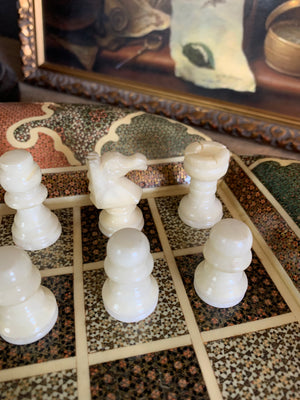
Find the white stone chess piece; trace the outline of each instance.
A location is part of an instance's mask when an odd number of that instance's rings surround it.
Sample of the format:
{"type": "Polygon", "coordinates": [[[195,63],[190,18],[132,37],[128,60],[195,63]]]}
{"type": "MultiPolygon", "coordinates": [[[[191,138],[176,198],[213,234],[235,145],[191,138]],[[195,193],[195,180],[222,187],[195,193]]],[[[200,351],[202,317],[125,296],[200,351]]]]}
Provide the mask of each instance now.
{"type": "Polygon", "coordinates": [[[14,246],[4,246],[0,248],[0,334],[3,339],[10,343],[20,345],[32,343],[42,338],[52,329],[56,322],[58,314],[58,309],[55,297],[49,289],[41,285],[41,275],[37,268],[33,266],[29,256],[24,250],[14,246]]]}
{"type": "Polygon", "coordinates": [[[88,176],[89,182],[90,197],[92,202],[98,209],[102,209],[99,218],[99,228],[102,233],[108,237],[118,230],[127,227],[134,228],[141,230],[144,224],[144,219],[141,211],[137,206],[142,195],[142,188],[124,176],[131,170],[147,170],[147,161],[145,156],[139,153],[129,156],[125,156],[117,152],[106,152],[101,157],[95,152],[90,152],[87,157],[88,176]]]}
{"type": "Polygon", "coordinates": [[[241,221],[228,218],[220,221],[212,228],[209,238],[204,246],[203,254],[205,259],[200,263],[196,269],[194,277],[194,287],[199,297],[208,304],[220,308],[226,308],[231,307],[239,303],[243,298],[246,292],[248,285],[247,277],[244,271],[250,264],[252,259],[251,247],[252,245],[252,234],[248,226],[241,221]]]}
{"type": "Polygon", "coordinates": [[[226,147],[219,143],[206,141],[190,143],[185,150],[184,165],[185,171],[191,178],[188,194],[182,198],[178,210],[179,216],[184,223],[196,229],[203,229],[212,227],[216,223],[221,220],[223,213],[221,202],[216,197],[217,182],[221,177],[225,175],[229,165],[230,153],[226,147]]]}
{"type": "Polygon", "coordinates": [[[47,247],[53,244],[59,237],[61,233],[61,226],[56,215],[47,208],[43,203],[47,197],[48,193],[46,187],[41,182],[42,176],[40,168],[34,161],[31,154],[28,151],[19,149],[6,152],[0,158],[0,181],[2,186],[6,191],[4,199],[6,204],[13,209],[17,210],[12,228],[12,235],[14,243],[18,246],[26,250],[39,250],[47,247]]]}
{"type": "Polygon", "coordinates": [[[107,243],[107,256],[104,262],[105,271],[108,277],[103,286],[102,293],[105,308],[111,316],[120,321],[128,323],[140,321],[150,315],[156,307],[158,300],[158,285],[155,279],[151,274],[154,263],[153,258],[150,252],[150,247],[148,239],[143,233],[136,229],[130,228],[124,228],[114,233],[107,243]]]}

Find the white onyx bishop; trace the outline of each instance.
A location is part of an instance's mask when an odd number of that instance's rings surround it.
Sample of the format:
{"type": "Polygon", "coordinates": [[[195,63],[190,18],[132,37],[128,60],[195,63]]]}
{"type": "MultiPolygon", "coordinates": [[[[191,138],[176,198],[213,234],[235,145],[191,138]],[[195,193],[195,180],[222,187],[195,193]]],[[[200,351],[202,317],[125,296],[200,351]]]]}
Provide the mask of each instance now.
{"type": "Polygon", "coordinates": [[[58,314],[58,309],[55,297],[49,289],[41,285],[41,275],[37,268],[33,266],[29,256],[24,250],[14,246],[4,246],[0,248],[0,334],[3,339],[10,343],[20,345],[32,343],[42,338],[52,329],[56,322],[58,314]]]}
{"type": "Polygon", "coordinates": [[[230,153],[226,147],[220,143],[207,141],[190,143],[185,150],[184,163],[184,168],[186,172],[191,178],[188,194],[182,198],[178,210],[179,216],[184,223],[196,229],[203,229],[212,227],[216,223],[221,220],[223,213],[221,201],[215,197],[218,179],[225,175],[229,165],[230,153]]]}
{"type": "Polygon", "coordinates": [[[116,319],[123,322],[137,322],[144,319],[152,313],[156,307],[158,300],[158,286],[156,280],[151,274],[154,263],[150,250],[149,242],[146,236],[138,230],[133,228],[124,228],[114,233],[108,241],[107,246],[107,256],[104,262],[105,271],[108,277],[103,286],[102,293],[105,308],[110,315],[116,319]]]}
{"type": "Polygon", "coordinates": [[[229,218],[221,220],[212,228],[209,238],[204,246],[203,254],[205,259],[200,263],[196,269],[194,277],[194,287],[199,297],[208,304],[220,308],[224,308],[231,307],[239,303],[243,298],[246,292],[248,285],[247,277],[244,271],[250,264],[252,259],[251,247],[252,245],[252,234],[248,226],[241,221],[229,218]]]}
{"type": "Polygon", "coordinates": [[[40,168],[34,161],[31,154],[28,151],[19,149],[6,152],[0,158],[0,181],[2,186],[6,191],[4,199],[6,204],[13,209],[17,210],[12,228],[12,235],[14,243],[18,246],[24,249],[33,251],[42,249],[54,244],[61,234],[61,226],[56,215],[47,208],[43,203],[46,199],[48,194],[46,187],[41,182],[42,176],[40,168]]]}

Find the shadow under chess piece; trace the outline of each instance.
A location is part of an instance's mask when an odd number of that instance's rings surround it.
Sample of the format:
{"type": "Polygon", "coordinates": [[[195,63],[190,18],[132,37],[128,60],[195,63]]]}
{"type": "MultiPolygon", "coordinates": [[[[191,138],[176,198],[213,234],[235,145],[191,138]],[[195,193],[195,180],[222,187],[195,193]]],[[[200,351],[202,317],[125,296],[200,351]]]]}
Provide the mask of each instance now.
{"type": "Polygon", "coordinates": [[[192,143],[185,148],[184,164],[184,168],[186,172],[191,178],[189,189],[189,193],[183,197],[179,205],[178,212],[179,216],[183,222],[193,228],[200,229],[209,228],[221,220],[223,214],[222,205],[219,199],[216,198],[217,181],[227,172],[230,157],[230,153],[226,147],[220,143],[207,141],[202,141],[201,143],[197,142],[192,143]]]}
{"type": "Polygon", "coordinates": [[[110,152],[104,153],[101,157],[95,152],[90,152],[87,157],[87,161],[89,185],[90,197],[92,202],[98,209],[102,209],[99,218],[99,229],[105,236],[109,237],[118,230],[127,227],[142,230],[144,223],[144,219],[141,211],[137,206],[142,195],[142,188],[124,176],[131,170],[147,170],[147,161],[145,156],[139,153],[129,156],[125,156],[117,152],[110,152]]]}
{"type": "Polygon", "coordinates": [[[239,303],[243,298],[246,292],[248,285],[247,277],[244,271],[250,264],[252,259],[251,247],[252,245],[252,234],[248,226],[241,221],[231,218],[220,220],[211,230],[209,238],[204,246],[203,253],[205,260],[200,263],[196,269],[194,277],[194,287],[199,297],[209,305],[220,308],[226,308],[231,307],[239,303]]]}
{"type": "Polygon", "coordinates": [[[0,248],[0,335],[6,341],[13,344],[20,345],[28,344],[36,341],[42,338],[52,329],[56,322],[58,314],[58,309],[55,297],[49,289],[41,285],[41,277],[40,273],[36,267],[32,265],[30,258],[25,251],[14,246],[4,246],[0,248]]]}
{"type": "Polygon", "coordinates": [[[6,204],[17,211],[13,221],[12,232],[13,240],[16,245],[24,249],[33,251],[43,249],[55,243],[61,234],[61,226],[57,216],[46,207],[43,203],[46,199],[48,194],[46,187],[41,182],[42,176],[40,168],[34,161],[31,154],[28,151],[19,149],[6,152],[0,158],[0,181],[2,186],[6,191],[4,199],[6,204]]]}
{"type": "Polygon", "coordinates": [[[111,316],[120,321],[128,323],[133,322],[137,322],[144,319],[152,313],[156,307],[158,300],[158,295],[159,291],[157,282],[151,274],[154,263],[150,250],[149,242],[144,233],[132,228],[125,228],[114,233],[107,243],[107,256],[104,262],[105,271],[108,277],[103,286],[102,295],[105,308],[111,316]]]}

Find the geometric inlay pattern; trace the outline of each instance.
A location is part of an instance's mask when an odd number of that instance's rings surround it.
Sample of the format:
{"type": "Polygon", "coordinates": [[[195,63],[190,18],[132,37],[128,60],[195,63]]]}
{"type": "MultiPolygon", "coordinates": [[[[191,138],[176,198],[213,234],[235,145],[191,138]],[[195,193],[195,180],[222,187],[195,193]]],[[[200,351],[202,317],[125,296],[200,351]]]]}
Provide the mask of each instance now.
{"type": "Polygon", "coordinates": [[[299,325],[296,323],[286,325],[240,336],[207,343],[206,347],[216,375],[222,389],[222,393],[225,399],[270,399],[274,400],[285,399],[299,399],[300,387],[300,338],[299,325]]]}
{"type": "Polygon", "coordinates": [[[13,400],[37,399],[77,400],[77,386],[76,369],[57,372],[47,374],[5,382],[0,382],[0,399],[13,400]]]}
{"type": "MultiPolygon", "coordinates": [[[[160,197],[155,199],[157,207],[160,213],[161,218],[172,250],[204,245],[207,240],[211,229],[195,229],[185,224],[179,217],[178,212],[179,203],[183,196],[167,196],[165,197],[160,197]]],[[[223,218],[230,218],[231,216],[227,209],[223,204],[223,218]]]]}
{"type": "Polygon", "coordinates": [[[205,384],[192,347],[186,346],[129,358],[97,365],[90,367],[91,385],[92,400],[101,399],[188,399],[208,400],[209,398],[205,384]]]}
{"type": "Polygon", "coordinates": [[[277,162],[269,161],[267,162],[263,162],[256,166],[252,171],[263,183],[266,187],[289,214],[293,219],[296,224],[300,227],[300,163],[293,163],[286,166],[282,166],[277,162]]]}

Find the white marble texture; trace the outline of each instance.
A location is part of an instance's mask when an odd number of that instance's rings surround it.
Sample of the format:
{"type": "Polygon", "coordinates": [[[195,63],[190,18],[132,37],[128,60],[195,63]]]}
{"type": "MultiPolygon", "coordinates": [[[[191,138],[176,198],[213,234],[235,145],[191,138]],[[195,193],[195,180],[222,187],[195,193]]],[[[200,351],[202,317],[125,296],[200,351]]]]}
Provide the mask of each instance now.
{"type": "Polygon", "coordinates": [[[147,164],[146,157],[139,153],[129,156],[125,156],[117,152],[108,152],[100,156],[95,152],[88,153],[87,161],[90,197],[92,202],[98,209],[102,209],[99,216],[99,229],[105,236],[109,237],[116,231],[127,227],[142,230],[144,223],[142,212],[137,206],[142,195],[142,188],[141,188],[125,176],[130,170],[147,170],[147,164]]]}
{"type": "Polygon", "coordinates": [[[102,294],[104,305],[108,313],[117,320],[124,322],[137,322],[144,319],[152,313],[156,307],[158,300],[158,285],[155,279],[151,274],[154,264],[153,258],[150,252],[150,247],[149,242],[145,234],[136,229],[130,228],[125,228],[113,234],[109,240],[107,246],[107,256],[104,262],[105,271],[108,277],[103,286],[102,294]]]}
{"type": "Polygon", "coordinates": [[[203,252],[205,259],[197,266],[194,277],[194,287],[199,297],[208,304],[220,308],[226,308],[231,307],[239,303],[243,298],[246,292],[248,285],[247,277],[244,271],[250,264],[252,259],[251,247],[252,245],[252,234],[248,226],[241,221],[229,218],[221,221],[212,228],[209,238],[205,244],[203,252]]]}
{"type": "Polygon", "coordinates": [[[188,194],[182,198],[178,210],[179,216],[184,223],[196,229],[205,229],[210,228],[219,221],[221,220],[223,214],[222,205],[219,199],[216,198],[217,183],[219,179],[225,175],[229,165],[230,153],[225,146],[216,142],[200,142],[202,143],[195,142],[187,146],[185,150],[184,163],[184,168],[186,172],[191,178],[188,194]]]}
{"type": "Polygon", "coordinates": [[[42,338],[50,331],[56,322],[58,314],[58,309],[55,297],[49,289],[41,285],[41,276],[37,268],[33,266],[29,256],[24,250],[14,246],[2,246],[0,249],[0,335],[6,341],[13,344],[22,345],[34,342],[42,338]]]}
{"type": "Polygon", "coordinates": [[[0,182],[2,186],[6,191],[4,199],[6,204],[13,209],[17,210],[12,228],[12,235],[14,243],[18,246],[24,249],[33,251],[42,249],[48,247],[57,241],[61,234],[61,225],[56,215],[47,208],[43,203],[46,199],[48,194],[46,187],[41,182],[42,176],[40,168],[34,161],[31,154],[27,151],[22,149],[7,151],[0,158],[0,182]]]}

